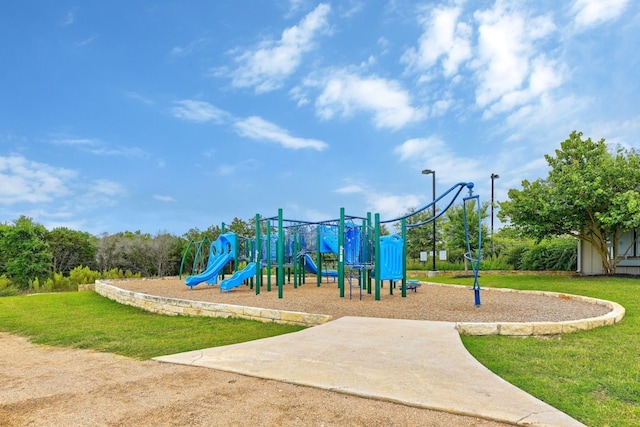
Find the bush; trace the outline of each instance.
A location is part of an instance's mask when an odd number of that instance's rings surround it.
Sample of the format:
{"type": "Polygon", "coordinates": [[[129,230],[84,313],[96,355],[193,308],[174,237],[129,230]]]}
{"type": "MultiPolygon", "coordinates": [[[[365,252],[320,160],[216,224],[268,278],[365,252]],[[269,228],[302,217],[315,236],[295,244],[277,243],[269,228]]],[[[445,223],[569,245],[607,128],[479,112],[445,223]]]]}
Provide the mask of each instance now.
{"type": "Polygon", "coordinates": [[[534,246],[528,250],[522,256],[520,269],[525,270],[538,271],[542,270],[557,271],[571,271],[577,269],[577,243],[575,239],[571,238],[558,238],[548,241],[546,241],[534,246]]]}
{"type": "Polygon", "coordinates": [[[531,247],[529,246],[517,246],[507,251],[505,258],[505,262],[510,265],[512,269],[517,270],[523,270],[523,259],[529,251],[531,247]]]}
{"type": "Polygon", "coordinates": [[[105,279],[117,280],[135,278],[142,278],[141,273],[133,273],[128,269],[126,272],[121,269],[117,268],[112,269],[107,271],[102,272],[102,278],[105,279]]]}
{"type": "Polygon", "coordinates": [[[20,292],[14,283],[4,275],[0,275],[0,297],[7,296],[14,296],[19,294],[20,292]]]}
{"type": "Polygon", "coordinates": [[[100,273],[92,270],[88,267],[84,266],[78,266],[71,270],[69,274],[69,278],[71,283],[77,288],[78,285],[88,284],[92,284],[101,277],[100,273]]]}

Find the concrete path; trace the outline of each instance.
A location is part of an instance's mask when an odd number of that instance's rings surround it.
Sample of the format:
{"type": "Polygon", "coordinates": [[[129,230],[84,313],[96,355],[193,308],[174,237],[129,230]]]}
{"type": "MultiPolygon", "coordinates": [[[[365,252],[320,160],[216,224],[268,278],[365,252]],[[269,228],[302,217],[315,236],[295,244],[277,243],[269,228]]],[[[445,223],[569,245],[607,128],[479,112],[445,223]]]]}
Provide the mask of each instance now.
{"type": "Polygon", "coordinates": [[[342,392],[359,396],[396,402],[414,406],[528,426],[584,426],[571,417],[528,394],[495,375],[473,358],[464,347],[453,323],[443,322],[354,317],[344,317],[339,319],[295,333],[233,345],[158,357],[157,361],[207,367],[246,375],[342,392]]]}

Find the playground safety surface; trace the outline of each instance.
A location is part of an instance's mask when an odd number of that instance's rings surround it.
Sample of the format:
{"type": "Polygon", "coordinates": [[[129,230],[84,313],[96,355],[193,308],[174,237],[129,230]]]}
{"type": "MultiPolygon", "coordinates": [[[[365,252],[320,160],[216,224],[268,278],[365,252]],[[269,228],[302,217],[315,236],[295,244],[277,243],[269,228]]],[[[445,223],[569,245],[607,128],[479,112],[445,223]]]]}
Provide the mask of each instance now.
{"type": "Polygon", "coordinates": [[[357,317],[346,316],[299,332],[250,342],[159,357],[154,360],[172,363],[204,367],[256,377],[309,386],[365,397],[521,425],[546,426],[583,426],[578,421],[496,376],[472,357],[465,349],[453,322],[357,317]]]}

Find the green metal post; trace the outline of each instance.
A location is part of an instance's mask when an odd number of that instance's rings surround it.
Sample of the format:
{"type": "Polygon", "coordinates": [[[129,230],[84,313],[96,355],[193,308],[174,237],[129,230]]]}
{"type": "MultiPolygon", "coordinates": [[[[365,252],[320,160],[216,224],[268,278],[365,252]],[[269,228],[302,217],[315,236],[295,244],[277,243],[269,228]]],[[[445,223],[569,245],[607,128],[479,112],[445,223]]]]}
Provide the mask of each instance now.
{"type": "Polygon", "coordinates": [[[380,258],[380,214],[376,212],[375,217],[375,227],[374,231],[375,251],[375,295],[374,300],[379,301],[380,299],[380,294],[381,282],[380,277],[381,271],[380,258]]]}
{"type": "Polygon", "coordinates": [[[316,271],[317,286],[320,288],[322,280],[322,256],[320,251],[321,247],[321,238],[320,227],[316,225],[316,237],[317,241],[316,250],[316,257],[317,273],[316,271]]]}
{"type": "MultiPolygon", "coordinates": [[[[222,222],[221,225],[221,234],[223,234],[227,231],[225,231],[226,227],[224,222],[222,222]]],[[[224,280],[225,278],[224,268],[222,268],[221,275],[221,279],[224,280]]],[[[234,264],[238,261],[237,260],[233,260],[234,264]]]]}
{"type": "Polygon", "coordinates": [[[406,288],[407,284],[406,269],[407,254],[406,248],[407,250],[406,239],[406,220],[404,217],[401,221],[401,236],[403,241],[402,254],[403,277],[402,278],[402,298],[406,297],[406,288]]]}
{"type": "Polygon", "coordinates": [[[292,249],[292,261],[293,265],[294,285],[294,290],[298,287],[300,283],[299,276],[300,270],[297,256],[299,248],[299,239],[298,226],[294,230],[292,249]]]}
{"type": "MultiPolygon", "coordinates": [[[[372,215],[369,211],[367,214],[367,227],[366,231],[367,241],[367,245],[371,241],[373,236],[372,233],[372,225],[373,221],[372,219],[372,215]]],[[[370,294],[372,293],[372,277],[371,270],[368,269],[367,278],[367,293],[370,294]]],[[[374,248],[368,247],[369,253],[368,257],[370,261],[375,261],[374,255],[375,255],[375,245],[374,248]],[[372,250],[374,253],[371,253],[372,250]]]]}
{"type": "Polygon", "coordinates": [[[267,262],[267,291],[271,293],[271,283],[272,279],[271,276],[272,272],[272,268],[271,239],[271,220],[267,220],[266,232],[267,238],[266,256],[267,262]]]}
{"type": "Polygon", "coordinates": [[[340,207],[340,217],[338,231],[338,284],[340,292],[340,297],[343,298],[345,294],[344,283],[344,248],[345,240],[344,236],[345,226],[345,209],[340,207]]]}
{"type": "Polygon", "coordinates": [[[256,213],[255,220],[256,224],[255,239],[254,262],[256,263],[256,295],[259,295],[262,284],[262,251],[261,238],[260,215],[256,213]]]}
{"type": "Polygon", "coordinates": [[[277,254],[277,260],[278,264],[277,275],[278,298],[283,298],[284,276],[284,254],[285,244],[284,239],[283,216],[283,211],[280,207],[278,210],[278,231],[277,254]]]}

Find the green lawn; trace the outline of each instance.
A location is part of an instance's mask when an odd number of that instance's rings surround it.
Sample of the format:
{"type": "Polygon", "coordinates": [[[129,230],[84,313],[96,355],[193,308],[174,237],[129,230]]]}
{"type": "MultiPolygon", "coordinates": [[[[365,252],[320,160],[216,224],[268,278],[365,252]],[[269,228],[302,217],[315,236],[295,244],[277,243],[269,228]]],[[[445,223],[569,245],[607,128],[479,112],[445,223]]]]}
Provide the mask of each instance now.
{"type": "MultiPolygon", "coordinates": [[[[481,287],[503,287],[517,289],[561,292],[588,296],[617,302],[626,308],[625,320],[614,326],[563,335],[557,339],[494,337],[463,337],[464,344],[477,359],[491,370],[505,379],[589,426],[640,426],[640,279],[598,277],[594,278],[540,275],[486,275],[480,277],[481,287]]],[[[446,283],[472,285],[472,279],[442,276],[422,279],[446,283]]]]}
{"type": "Polygon", "coordinates": [[[139,359],[147,359],[157,356],[248,341],[298,331],[303,327],[236,319],[228,319],[157,315],[132,307],[119,304],[92,292],[74,292],[70,293],[44,294],[29,296],[16,296],[0,298],[0,330],[28,337],[34,343],[77,348],[87,348],[119,354],[139,359]]]}

